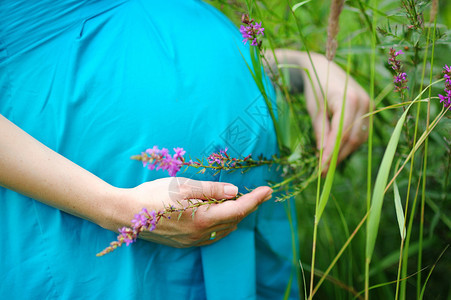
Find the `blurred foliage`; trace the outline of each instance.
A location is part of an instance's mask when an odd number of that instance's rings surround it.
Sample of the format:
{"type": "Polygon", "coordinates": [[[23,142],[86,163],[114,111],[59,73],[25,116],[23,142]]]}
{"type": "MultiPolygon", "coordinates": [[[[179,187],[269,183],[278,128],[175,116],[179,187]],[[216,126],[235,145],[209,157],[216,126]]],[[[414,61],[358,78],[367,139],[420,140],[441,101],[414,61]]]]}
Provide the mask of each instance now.
{"type": "MultiPolygon", "coordinates": [[[[399,94],[392,92],[393,76],[387,62],[390,47],[403,50],[405,54],[400,56],[409,78],[408,100],[414,99],[429,82],[442,78],[441,70],[445,64],[451,65],[451,1],[440,0],[434,37],[434,23],[429,23],[430,1],[406,1],[415,4],[415,15],[413,20],[401,5],[402,1],[380,0],[376,9],[370,6],[370,1],[350,0],[345,2],[345,7],[340,18],[340,31],[338,37],[338,49],[335,61],[343,67],[349,54],[352,60],[351,74],[369,93],[371,80],[372,32],[372,25],[377,27],[377,37],[375,53],[375,68],[374,101],[375,109],[381,109],[400,102],[399,94]],[[372,24],[373,13],[377,13],[377,24],[372,24]],[[426,65],[422,64],[427,53],[426,65]],[[435,39],[434,51],[432,45],[435,39]]],[[[323,0],[310,1],[297,9],[293,14],[290,9],[296,2],[277,0],[253,1],[218,0],[209,2],[225,13],[239,27],[241,14],[246,12],[258,21],[262,21],[265,32],[264,46],[268,48],[289,48],[324,53],[327,36],[327,24],[330,2],[323,0]]],[[[325,270],[365,214],[367,207],[367,187],[368,145],[365,144],[338,167],[330,202],[324,213],[319,229],[317,251],[317,270],[325,270]]],[[[430,270],[447,244],[451,242],[450,170],[451,166],[451,113],[447,113],[429,137],[425,192],[424,227],[422,249],[422,267],[427,268],[420,273],[423,285],[430,270]]],[[[316,299],[354,299],[355,293],[364,289],[365,230],[360,230],[343,256],[332,271],[329,278],[316,295],[316,299]]],[[[400,239],[393,200],[393,191],[391,187],[386,194],[379,234],[370,272],[370,284],[384,283],[396,280],[398,270],[400,239]]],[[[415,205],[409,252],[408,275],[416,274],[421,217],[421,180],[424,161],[424,146],[416,154],[413,163],[408,163],[397,179],[404,205],[406,204],[407,190],[410,185],[407,221],[411,216],[411,208],[415,205]],[[409,173],[411,169],[413,174],[409,184],[409,173]]],[[[311,258],[311,246],[315,209],[316,187],[312,184],[297,200],[299,231],[301,247],[300,257],[304,268],[308,271],[311,258]]],[[[372,184],[394,126],[403,112],[402,107],[383,111],[374,116],[374,134],[372,140],[372,184]]],[[[450,299],[451,253],[449,249],[436,265],[426,288],[424,299],[450,299]]],[[[427,118],[427,102],[411,109],[394,162],[402,163],[410,152],[414,139],[415,123],[418,114],[418,137],[425,129],[427,118]]],[[[373,299],[394,298],[395,285],[391,284],[372,290],[370,294],[373,299]]],[[[407,278],[407,299],[415,299],[417,294],[417,276],[407,278]]],[[[434,97],[430,102],[430,114],[433,119],[443,107],[434,97]]],[[[442,81],[431,88],[432,97],[443,91],[444,85],[442,81]]],[[[421,97],[427,98],[428,91],[421,97]]]]}

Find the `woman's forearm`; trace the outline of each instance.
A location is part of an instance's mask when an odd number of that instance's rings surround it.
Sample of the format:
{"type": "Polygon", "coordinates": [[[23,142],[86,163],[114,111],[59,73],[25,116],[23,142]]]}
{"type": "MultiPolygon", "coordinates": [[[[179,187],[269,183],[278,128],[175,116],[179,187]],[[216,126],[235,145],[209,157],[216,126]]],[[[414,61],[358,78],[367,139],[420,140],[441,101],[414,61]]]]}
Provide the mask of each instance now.
{"type": "Polygon", "coordinates": [[[0,185],[71,214],[88,220],[108,229],[115,229],[116,224],[110,224],[113,217],[118,210],[121,202],[118,198],[119,189],[115,188],[81,167],[75,164],[39,142],[4,117],[0,115],[0,185]]]}

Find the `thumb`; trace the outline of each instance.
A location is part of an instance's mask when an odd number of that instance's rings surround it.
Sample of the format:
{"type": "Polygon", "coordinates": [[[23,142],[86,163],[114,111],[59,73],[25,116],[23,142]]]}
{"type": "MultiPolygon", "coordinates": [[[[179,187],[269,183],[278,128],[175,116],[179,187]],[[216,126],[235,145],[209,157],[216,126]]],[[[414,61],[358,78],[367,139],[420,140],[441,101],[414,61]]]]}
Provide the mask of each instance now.
{"type": "Polygon", "coordinates": [[[255,189],[251,192],[240,197],[234,201],[227,201],[219,205],[210,208],[212,212],[217,220],[221,220],[225,222],[231,220],[240,221],[249,214],[257,209],[259,205],[271,198],[272,193],[272,189],[266,186],[262,186],[255,189]]]}
{"type": "Polygon", "coordinates": [[[212,199],[228,199],[232,198],[236,196],[238,192],[238,187],[232,184],[228,183],[221,182],[203,181],[192,180],[188,179],[187,181],[180,185],[180,189],[184,198],[199,199],[205,200],[212,199]]]}

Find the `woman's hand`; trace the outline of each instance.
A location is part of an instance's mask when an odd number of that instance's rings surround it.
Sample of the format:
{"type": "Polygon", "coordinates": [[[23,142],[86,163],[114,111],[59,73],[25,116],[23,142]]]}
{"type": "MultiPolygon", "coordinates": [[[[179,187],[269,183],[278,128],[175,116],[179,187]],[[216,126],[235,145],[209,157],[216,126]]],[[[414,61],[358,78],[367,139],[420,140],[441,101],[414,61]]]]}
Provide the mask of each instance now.
{"type": "MultiPolygon", "coordinates": [[[[208,245],[221,239],[236,229],[239,222],[250,213],[256,210],[259,205],[271,197],[272,191],[269,187],[260,187],[234,200],[226,201],[219,204],[204,205],[197,208],[194,214],[192,209],[184,210],[179,219],[179,213],[172,213],[171,219],[161,218],[153,232],[145,231],[140,234],[140,238],[157,243],[179,248],[208,245]],[[211,238],[213,232],[215,238],[211,238]]],[[[142,208],[153,209],[157,212],[165,209],[172,205],[177,208],[186,207],[191,203],[211,199],[232,199],[238,194],[238,188],[232,184],[206,181],[198,181],[180,177],[172,178],[166,178],[144,183],[135,188],[122,190],[121,199],[130,199],[135,208],[135,213],[140,212],[142,208]]],[[[125,220],[129,227],[132,216],[131,212],[128,208],[128,213],[122,215],[121,219],[125,220]]]]}
{"type": "Polygon", "coordinates": [[[333,62],[329,62],[324,55],[310,52],[314,68],[306,52],[284,49],[278,49],[274,51],[279,64],[294,64],[299,66],[302,71],[303,80],[307,109],[312,119],[313,126],[315,133],[318,149],[323,148],[322,160],[324,163],[324,168],[323,173],[327,171],[329,162],[334,148],[339,127],[343,101],[345,98],[343,130],[340,149],[338,157],[338,163],[360,146],[367,138],[367,130],[368,120],[362,116],[368,112],[370,102],[370,98],[364,89],[352,78],[347,76],[346,72],[333,62]],[[327,107],[326,107],[321,87],[327,97],[327,107]],[[315,74],[314,67],[319,77],[319,83],[315,74]],[[306,72],[310,74],[311,82],[306,72]]]}
{"type": "MultiPolygon", "coordinates": [[[[307,108],[312,119],[314,129],[318,148],[321,148],[321,142],[323,139],[323,154],[322,161],[328,164],[332,154],[338,132],[342,108],[343,101],[346,101],[344,108],[343,130],[342,134],[340,150],[338,156],[338,163],[346,157],[360,146],[367,138],[367,132],[368,120],[361,117],[368,112],[370,100],[369,96],[361,86],[352,78],[348,76],[346,85],[346,73],[337,65],[333,62],[329,62],[325,56],[313,53],[311,55],[320,83],[316,80],[312,66],[309,62],[303,64],[312,76],[313,86],[309,84],[305,75],[305,95],[307,103],[307,108]],[[325,102],[321,92],[319,83],[322,86],[324,93],[327,93],[327,107],[323,106],[325,102]],[[318,98],[316,101],[315,93],[318,98]]],[[[304,60],[308,59],[304,56],[304,60]]],[[[327,165],[325,171],[327,171],[327,165]]]]}

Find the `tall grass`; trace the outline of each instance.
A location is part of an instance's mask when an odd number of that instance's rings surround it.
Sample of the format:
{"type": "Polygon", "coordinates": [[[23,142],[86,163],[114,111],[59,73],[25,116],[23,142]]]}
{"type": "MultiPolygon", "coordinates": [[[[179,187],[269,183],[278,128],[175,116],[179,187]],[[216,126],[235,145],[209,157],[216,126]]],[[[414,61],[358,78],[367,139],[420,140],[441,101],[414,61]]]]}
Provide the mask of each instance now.
{"type": "MultiPolygon", "coordinates": [[[[385,298],[390,299],[449,299],[451,292],[449,281],[451,274],[451,255],[447,249],[451,239],[450,204],[448,194],[451,190],[449,184],[451,165],[451,125],[450,114],[438,101],[437,94],[443,91],[442,66],[451,64],[450,16],[451,3],[439,1],[437,14],[429,1],[350,0],[345,2],[339,21],[340,30],[336,37],[337,49],[334,61],[339,64],[367,90],[372,100],[370,111],[366,116],[369,120],[369,139],[361,148],[336,168],[332,167],[324,180],[320,175],[316,184],[310,184],[296,196],[298,215],[298,231],[302,259],[300,269],[307,274],[298,282],[307,297],[321,299],[385,298]],[[388,51],[391,47],[404,51],[403,62],[409,81],[409,89],[404,98],[393,91],[393,76],[387,63],[388,51]]],[[[231,1],[221,0],[212,2],[238,25],[241,13],[247,12],[264,24],[266,37],[263,45],[270,49],[287,48],[326,53],[327,36],[331,2],[326,0],[306,1],[272,0],[250,1],[231,1]]],[[[307,123],[292,127],[299,131],[289,134],[294,139],[297,134],[305,145],[314,146],[313,136],[305,136],[309,128],[303,97],[290,99],[304,114],[295,121],[307,123]]],[[[312,80],[316,80],[315,74],[309,74],[312,80]]],[[[328,91],[323,91],[326,101],[328,91]]]]}

